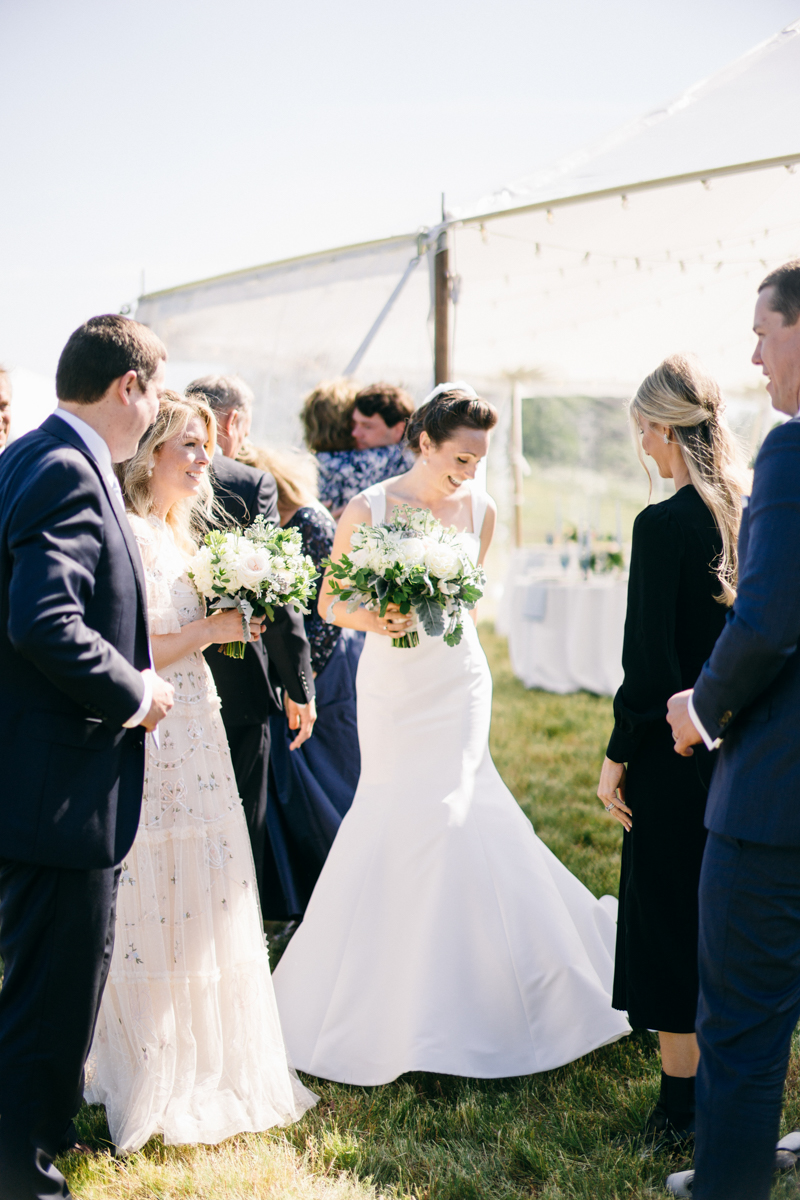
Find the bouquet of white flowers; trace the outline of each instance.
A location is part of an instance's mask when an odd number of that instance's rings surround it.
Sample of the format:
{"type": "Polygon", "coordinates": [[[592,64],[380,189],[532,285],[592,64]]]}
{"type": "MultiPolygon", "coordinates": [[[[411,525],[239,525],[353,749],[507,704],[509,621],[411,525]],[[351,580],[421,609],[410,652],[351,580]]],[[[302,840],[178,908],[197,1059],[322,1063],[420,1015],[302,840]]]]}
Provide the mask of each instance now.
{"type": "MultiPolygon", "coordinates": [[[[401,613],[406,614],[413,608],[428,636],[443,636],[447,645],[456,646],[462,638],[464,609],[471,609],[482,596],[485,583],[484,570],[472,562],[454,527],[446,528],[427,510],[404,506],[395,510],[391,523],[356,526],[351,539],[351,550],[338,563],[327,559],[331,590],[342,600],[347,600],[347,611],[352,612],[361,605],[379,612],[383,618],[390,603],[398,605],[401,613]]],[[[419,645],[419,634],[414,630],[392,640],[392,646],[407,648],[419,645]]]]}
{"type": "MultiPolygon", "coordinates": [[[[214,610],[236,607],[241,615],[245,641],[250,641],[249,622],[254,613],[266,615],[270,621],[274,620],[274,606],[290,604],[298,611],[308,613],[307,602],[314,592],[313,582],[318,573],[312,559],[302,553],[302,540],[299,530],[275,527],[260,515],[247,530],[213,531],[206,534],[203,545],[192,560],[189,575],[201,596],[210,602],[209,609],[214,610]]],[[[226,643],[222,650],[230,657],[244,657],[244,642],[226,643]]]]}

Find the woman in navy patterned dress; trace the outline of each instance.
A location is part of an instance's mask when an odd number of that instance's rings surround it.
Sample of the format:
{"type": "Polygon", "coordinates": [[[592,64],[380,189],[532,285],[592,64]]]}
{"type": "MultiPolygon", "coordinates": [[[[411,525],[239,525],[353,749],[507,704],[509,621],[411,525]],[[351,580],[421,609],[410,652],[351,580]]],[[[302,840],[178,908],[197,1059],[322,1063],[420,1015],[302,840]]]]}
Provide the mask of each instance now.
{"type": "Polygon", "coordinates": [[[412,460],[403,446],[402,437],[391,444],[357,444],[353,436],[353,413],[357,403],[373,400],[365,405],[371,414],[376,397],[381,408],[380,399],[385,392],[393,429],[400,424],[400,419],[409,415],[414,403],[405,391],[378,383],[360,391],[352,380],[344,379],[321,383],[305,397],[301,417],[306,445],[315,457],[318,470],[316,496],[337,520],[352,497],[374,484],[404,473],[410,468],[412,460]]]}
{"type": "MultiPolygon", "coordinates": [[[[351,804],[361,772],[356,719],[355,675],[363,643],[363,634],[326,624],[318,615],[315,597],[305,618],[315,677],[317,718],[312,738],[294,752],[288,749],[293,736],[284,717],[273,716],[267,815],[267,842],[262,903],[264,918],[273,921],[295,919],[303,914],[342,819],[351,804]]],[[[335,528],[332,516],[316,499],[315,463],[308,455],[248,448],[247,461],[276,477],[281,525],[300,530],[304,550],[318,566],[331,552],[335,528]]],[[[321,586],[323,571],[321,567],[317,587],[321,586]]]]}

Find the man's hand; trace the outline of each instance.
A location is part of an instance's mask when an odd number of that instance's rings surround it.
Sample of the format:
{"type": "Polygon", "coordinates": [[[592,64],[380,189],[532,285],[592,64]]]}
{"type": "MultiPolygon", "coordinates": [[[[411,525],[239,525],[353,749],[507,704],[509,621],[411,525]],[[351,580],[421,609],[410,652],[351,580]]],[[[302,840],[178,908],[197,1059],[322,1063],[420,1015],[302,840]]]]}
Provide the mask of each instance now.
{"type": "Polygon", "coordinates": [[[295,750],[311,736],[317,716],[315,702],[313,698],[308,704],[300,705],[294,701],[284,692],[284,703],[290,729],[299,731],[297,736],[290,745],[290,750],[295,750]]]}
{"type": "Polygon", "coordinates": [[[153,690],[151,706],[147,714],[140,723],[148,732],[152,732],[174,705],[174,686],[154,673],[153,678],[153,690]]]}
{"type": "Polygon", "coordinates": [[[694,689],[689,689],[674,695],[668,700],[667,709],[667,719],[671,727],[676,753],[686,757],[694,755],[691,746],[702,743],[701,736],[691,719],[688,706],[689,699],[692,695],[694,689]]]}

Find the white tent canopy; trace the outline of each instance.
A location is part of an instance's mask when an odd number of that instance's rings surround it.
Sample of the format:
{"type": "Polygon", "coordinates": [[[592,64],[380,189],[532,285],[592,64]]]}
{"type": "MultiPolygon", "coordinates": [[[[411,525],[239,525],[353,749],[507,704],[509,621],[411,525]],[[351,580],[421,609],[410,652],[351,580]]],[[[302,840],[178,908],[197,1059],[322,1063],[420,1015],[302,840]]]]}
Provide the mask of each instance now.
{"type": "MultiPolygon", "coordinates": [[[[768,268],[800,254],[800,126],[800,20],[713,77],[690,89],[671,104],[552,168],[447,218],[454,286],[453,371],[495,396],[505,391],[508,372],[538,371],[541,388],[625,392],[668,352],[694,349],[730,390],[745,390],[759,379],[749,362],[751,314],[756,287],[768,268]]],[[[407,271],[407,278],[357,366],[359,378],[402,381],[421,397],[431,382],[430,272],[437,229],[272,264],[142,297],[136,315],[159,332],[186,378],[199,369],[239,370],[253,384],[260,401],[256,430],[283,441],[297,439],[295,416],[303,392],[320,379],[343,374],[407,271]]]]}

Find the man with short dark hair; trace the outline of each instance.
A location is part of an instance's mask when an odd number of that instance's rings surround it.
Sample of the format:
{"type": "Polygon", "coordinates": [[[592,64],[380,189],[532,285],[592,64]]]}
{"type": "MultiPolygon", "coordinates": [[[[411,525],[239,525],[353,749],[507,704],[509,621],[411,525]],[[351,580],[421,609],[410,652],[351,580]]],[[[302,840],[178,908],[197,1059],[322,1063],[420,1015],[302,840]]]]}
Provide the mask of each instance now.
{"type": "MultiPolygon", "coordinates": [[[[754,326],[757,342],[752,362],[762,367],[774,408],[793,418],[769,432],[755,463],[753,488],[740,531],[738,596],[719,639],[693,690],[672,696],[667,709],[677,752],[688,756],[700,741],[719,752],[706,807],[707,841],[700,882],[700,994],[697,1031],[701,1054],[697,1082],[696,1172],[669,1177],[668,1189],[696,1200],[768,1200],[776,1152],[783,1090],[792,1035],[800,1013],[800,559],[800,264],[798,259],[767,275],[759,289],[754,326]]],[[[800,1150],[800,1138],[787,1149],[800,1150]]]]}
{"type": "Polygon", "coordinates": [[[11,407],[12,393],[10,373],[0,364],[0,453],[4,450],[8,442],[11,419],[11,407]]]}
{"type": "MultiPolygon", "coordinates": [[[[222,717],[228,738],[238,790],[247,819],[265,918],[271,917],[264,903],[268,894],[264,888],[264,875],[276,869],[268,855],[266,820],[270,734],[269,716],[285,711],[291,728],[299,731],[291,746],[297,748],[311,735],[316,716],[311,658],[302,615],[289,606],[275,608],[275,621],[267,621],[260,642],[247,644],[243,660],[227,658],[211,646],[205,653],[220,696],[222,717]]],[[[236,461],[236,456],[249,434],[252,418],[253,392],[239,376],[205,376],[188,384],[187,395],[203,395],[216,415],[218,450],[211,467],[216,498],[236,525],[247,527],[259,515],[278,525],[277,490],[273,476],[236,461]]]]}
{"type": "Polygon", "coordinates": [[[70,1194],[52,1159],[77,1141],[72,1119],[81,1105],[83,1074],[113,948],[118,866],[135,839],[142,797],[145,737],[172,706],[173,688],[151,669],[143,569],[112,465],[133,456],[142,435],[155,419],[164,382],[165,347],[146,327],[114,315],[92,318],[72,334],[61,356],[56,377],[59,408],[37,429],[15,441],[0,457],[0,886],[0,954],[6,969],[0,996],[0,1200],[30,1200],[70,1194]]]}
{"type": "Polygon", "coordinates": [[[398,444],[403,438],[407,422],[415,407],[413,400],[403,389],[386,383],[376,383],[363,388],[355,398],[352,420],[352,436],[357,448],[361,450],[398,444]]]}

